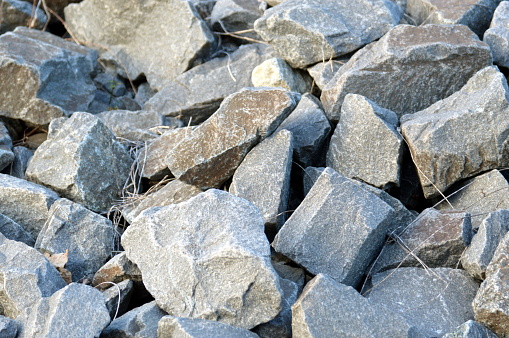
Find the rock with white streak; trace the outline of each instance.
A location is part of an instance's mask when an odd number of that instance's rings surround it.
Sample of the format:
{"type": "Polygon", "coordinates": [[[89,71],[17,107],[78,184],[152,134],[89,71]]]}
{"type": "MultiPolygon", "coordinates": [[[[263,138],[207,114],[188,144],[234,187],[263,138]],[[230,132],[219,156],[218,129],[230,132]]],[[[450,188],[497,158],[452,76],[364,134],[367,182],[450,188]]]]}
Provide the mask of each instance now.
{"type": "Polygon", "coordinates": [[[113,286],[102,292],[104,297],[106,306],[112,319],[112,320],[121,316],[127,311],[131,297],[133,293],[133,282],[130,280],[125,280],[113,286]]]}

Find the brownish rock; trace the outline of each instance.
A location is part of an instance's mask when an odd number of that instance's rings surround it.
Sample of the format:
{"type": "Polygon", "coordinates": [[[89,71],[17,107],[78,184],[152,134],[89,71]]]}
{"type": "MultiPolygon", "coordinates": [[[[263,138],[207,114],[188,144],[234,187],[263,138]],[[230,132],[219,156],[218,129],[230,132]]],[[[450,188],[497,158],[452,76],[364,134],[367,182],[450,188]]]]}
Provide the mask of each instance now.
{"type": "Polygon", "coordinates": [[[100,284],[105,282],[118,283],[128,279],[138,283],[142,283],[141,273],[138,267],[126,257],[125,252],[122,252],[111,259],[96,272],[93,279],[93,286],[98,287],[102,290],[106,289],[112,286],[111,284],[107,283],[100,285],[100,284]]]}

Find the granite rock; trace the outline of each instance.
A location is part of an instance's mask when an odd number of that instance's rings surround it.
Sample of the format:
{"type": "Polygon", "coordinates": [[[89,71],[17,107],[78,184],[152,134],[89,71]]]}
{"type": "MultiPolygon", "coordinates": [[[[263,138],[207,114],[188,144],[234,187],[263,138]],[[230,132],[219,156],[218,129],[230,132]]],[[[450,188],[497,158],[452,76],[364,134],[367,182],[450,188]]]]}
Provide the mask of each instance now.
{"type": "Polygon", "coordinates": [[[13,30],[19,26],[26,26],[29,24],[33,24],[33,29],[42,29],[48,19],[42,8],[34,8],[31,1],[30,3],[20,0],[3,0],[0,9],[0,16],[2,19],[0,23],[0,34],[13,30]]]}
{"type": "Polygon", "coordinates": [[[277,58],[272,58],[263,62],[254,68],[252,72],[251,81],[255,87],[281,87],[294,92],[302,93],[309,92],[312,84],[309,77],[305,77],[299,70],[292,69],[283,59],[277,58]]]}
{"type": "Polygon", "coordinates": [[[493,56],[493,62],[498,65],[504,67],[509,67],[509,30],[508,26],[509,22],[509,3],[506,1],[501,1],[494,13],[489,29],[484,34],[483,40],[489,45],[493,56]]]}
{"type": "Polygon", "coordinates": [[[8,239],[20,242],[33,247],[35,243],[35,239],[18,224],[7,216],[0,214],[0,233],[8,239]]]}
{"type": "Polygon", "coordinates": [[[210,19],[212,27],[215,31],[223,31],[244,37],[255,39],[261,39],[253,30],[253,25],[256,20],[262,16],[263,12],[260,8],[260,2],[257,0],[217,0],[210,15],[210,19]],[[238,33],[236,32],[250,30],[250,32],[238,33]]]}
{"type": "Polygon", "coordinates": [[[255,338],[259,336],[245,329],[240,328],[216,321],[196,318],[182,318],[170,316],[163,316],[158,323],[157,336],[160,338],[187,337],[191,338],[212,337],[237,338],[255,338]]]}
{"type": "Polygon", "coordinates": [[[18,323],[12,319],[9,318],[4,316],[0,316],[0,336],[5,337],[16,337],[17,335],[18,327],[18,323]]]}
{"type": "Polygon", "coordinates": [[[110,315],[110,318],[113,320],[127,312],[130,300],[133,293],[133,282],[130,280],[125,280],[103,291],[103,296],[105,300],[105,303],[110,315]]]}
{"type": "Polygon", "coordinates": [[[498,336],[484,326],[472,320],[468,320],[468,321],[446,334],[441,337],[445,338],[497,338],[498,336]]]}
{"type": "Polygon", "coordinates": [[[126,280],[131,280],[136,283],[141,284],[142,280],[141,272],[137,266],[127,258],[124,250],[123,252],[113,257],[96,272],[93,279],[93,286],[101,290],[109,288],[113,285],[109,283],[121,283],[126,280]],[[106,284],[99,285],[104,282],[106,284]]]}
{"type": "Polygon", "coordinates": [[[332,60],[318,63],[308,68],[307,69],[308,73],[313,79],[316,86],[321,90],[323,90],[329,81],[333,78],[336,73],[349,59],[349,57],[343,57],[345,58],[340,58],[336,60],[332,60]]]}
{"type": "Polygon", "coordinates": [[[14,160],[14,154],[12,150],[12,140],[6,127],[4,124],[0,122],[0,171],[7,167],[11,165],[14,160]]]}
{"type": "Polygon", "coordinates": [[[11,149],[14,155],[13,161],[10,166],[6,167],[3,172],[10,175],[18,178],[25,179],[26,177],[25,173],[29,162],[33,155],[33,152],[27,148],[23,146],[16,146],[11,149]]]}

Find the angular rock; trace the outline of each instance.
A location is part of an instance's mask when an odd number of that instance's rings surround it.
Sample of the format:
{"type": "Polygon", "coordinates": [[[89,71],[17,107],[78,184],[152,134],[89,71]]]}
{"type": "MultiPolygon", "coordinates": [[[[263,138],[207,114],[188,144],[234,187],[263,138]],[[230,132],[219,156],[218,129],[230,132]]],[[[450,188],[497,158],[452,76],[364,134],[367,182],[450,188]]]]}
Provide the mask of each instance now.
{"type": "Polygon", "coordinates": [[[16,337],[17,335],[18,327],[18,323],[15,321],[7,317],[1,316],[0,317],[0,336],[5,337],[16,337]]]}
{"type": "MultiPolygon", "coordinates": [[[[281,278],[281,279],[285,279],[293,282],[297,284],[298,288],[300,294],[305,284],[306,274],[302,268],[294,267],[287,265],[283,262],[279,261],[275,261],[273,258],[272,264],[274,268],[278,274],[281,278]]],[[[283,291],[285,291],[284,289],[283,287],[283,291]]]]}
{"type": "Polygon", "coordinates": [[[0,115],[36,124],[48,124],[52,119],[63,116],[75,111],[86,111],[90,103],[93,99],[96,88],[90,76],[94,70],[96,62],[90,50],[54,36],[49,33],[37,31],[33,32],[25,28],[21,27],[12,32],[4,34],[0,37],[0,76],[2,80],[0,87],[1,96],[0,101],[0,115]]]}
{"type": "Polygon", "coordinates": [[[99,0],[85,0],[78,4],[71,4],[65,8],[66,24],[78,39],[89,42],[103,49],[113,53],[128,75],[133,80],[137,78],[143,73],[153,89],[160,89],[168,82],[192,67],[194,60],[206,56],[215,43],[213,35],[205,23],[199,16],[193,4],[187,1],[173,0],[153,0],[142,2],[128,2],[121,0],[106,3],[99,0]],[[157,36],[153,35],[154,30],[158,32],[157,36]]]}
{"type": "Polygon", "coordinates": [[[322,91],[329,81],[333,78],[336,73],[350,58],[340,58],[337,60],[332,60],[324,62],[320,62],[308,68],[307,70],[309,74],[313,79],[316,86],[322,91]]]}
{"type": "Polygon", "coordinates": [[[25,173],[29,162],[34,153],[27,148],[22,146],[17,146],[12,148],[12,151],[14,155],[14,158],[11,166],[6,168],[6,173],[10,175],[19,178],[24,179],[26,178],[25,173]]]}
{"type": "MultiPolygon", "coordinates": [[[[66,6],[72,3],[80,2],[82,0],[45,0],[46,5],[62,17],[64,17],[64,13],[63,10],[66,6]]],[[[22,0],[28,2],[33,3],[33,0],[22,0]]],[[[52,19],[56,20],[56,17],[52,19]]]]}
{"type": "Polygon", "coordinates": [[[2,287],[0,291],[0,314],[15,320],[19,314],[35,305],[43,297],[48,297],[58,290],[64,287],[66,284],[58,272],[41,253],[23,243],[7,239],[2,235],[0,235],[0,279],[2,283],[2,287]]]}
{"type": "Polygon", "coordinates": [[[101,290],[109,288],[113,285],[109,283],[121,283],[126,280],[131,280],[136,283],[140,284],[142,281],[141,272],[137,266],[126,257],[125,251],[112,258],[95,273],[93,280],[93,286],[101,290]],[[104,282],[106,284],[99,285],[104,282]]]}
{"type": "Polygon", "coordinates": [[[131,296],[133,292],[133,282],[130,280],[125,280],[115,285],[102,292],[105,299],[105,303],[110,315],[110,317],[113,321],[116,317],[117,318],[127,312],[128,307],[131,296]]]}
{"type": "Polygon", "coordinates": [[[255,31],[277,51],[292,67],[301,68],[322,61],[351,52],[379,38],[398,23],[403,13],[397,5],[389,1],[376,0],[372,1],[357,1],[355,6],[351,6],[351,2],[346,0],[288,0],[281,4],[265,11],[264,15],[254,23],[255,31]]]}
{"type": "Polygon", "coordinates": [[[0,171],[9,166],[13,162],[14,158],[14,154],[12,150],[12,140],[7,129],[4,124],[0,121],[0,171]]]}
{"type": "Polygon", "coordinates": [[[51,297],[41,299],[38,304],[21,315],[18,319],[22,324],[18,337],[25,338],[37,336],[44,337],[48,337],[52,336],[57,332],[59,336],[66,337],[98,337],[101,332],[110,322],[110,318],[101,293],[88,285],[72,283],[54,293],[51,297]]]}
{"type": "Polygon", "coordinates": [[[185,125],[192,124],[198,124],[204,121],[218,109],[223,99],[245,87],[252,87],[251,73],[254,68],[267,59],[276,56],[272,48],[262,44],[247,44],[232,53],[220,58],[215,58],[203,64],[197,66],[187,71],[170,82],[145,103],[144,109],[157,111],[166,116],[177,117],[183,121],[185,125]]]}
{"type": "Polygon", "coordinates": [[[247,201],[220,190],[211,189],[179,204],[174,204],[159,208],[151,208],[139,215],[122,236],[122,243],[128,258],[138,265],[142,273],[144,284],[162,309],[176,316],[183,317],[209,319],[248,329],[272,319],[280,312],[282,299],[278,276],[271,265],[269,245],[263,231],[263,221],[259,211],[254,205],[247,201]]]}
{"type": "Polygon", "coordinates": [[[49,211],[49,216],[35,243],[35,248],[41,251],[48,251],[51,253],[60,253],[68,251],[68,261],[65,268],[71,272],[73,281],[77,281],[86,276],[95,273],[109,258],[114,247],[115,230],[111,221],[106,218],[87,209],[81,205],[64,198],[54,202],[49,211]]]}
{"type": "Polygon", "coordinates": [[[104,212],[108,210],[112,202],[118,198],[120,192],[129,176],[132,160],[126,149],[117,141],[112,133],[99,118],[87,113],[76,112],[68,120],[56,120],[52,122],[48,136],[48,140],[37,149],[26,171],[26,175],[30,180],[47,186],[58,192],[64,197],[68,198],[96,212],[104,212]]]}
{"type": "Polygon", "coordinates": [[[260,2],[257,0],[217,0],[210,15],[210,20],[214,31],[223,31],[253,39],[261,39],[255,32],[237,33],[238,31],[253,30],[253,23],[264,14],[260,7],[260,2]]]}
{"type": "Polygon", "coordinates": [[[216,321],[196,318],[182,318],[170,316],[163,316],[158,324],[157,336],[161,338],[184,337],[194,338],[207,337],[242,338],[256,338],[258,335],[245,329],[240,328],[216,321]]]}
{"type": "Polygon", "coordinates": [[[504,75],[495,67],[486,67],[475,74],[461,90],[421,111],[411,115],[406,115],[401,118],[401,130],[408,144],[414,163],[419,170],[419,176],[424,194],[426,198],[437,196],[453,184],[458,181],[492,169],[509,166],[509,157],[505,156],[509,151],[509,89],[504,75]],[[488,129],[480,127],[479,121],[492,127],[488,129]]]}
{"type": "Polygon", "coordinates": [[[413,326],[417,329],[416,336],[435,337],[447,333],[468,320],[473,319],[473,312],[471,304],[479,286],[464,270],[445,268],[426,269],[410,267],[391,270],[374,275],[372,281],[373,287],[367,299],[373,304],[382,305],[400,314],[405,318],[408,324],[413,326]]]}
{"type": "Polygon", "coordinates": [[[28,24],[33,24],[33,29],[42,29],[47,20],[47,16],[41,8],[34,8],[31,3],[19,0],[3,0],[0,9],[0,16],[2,19],[0,23],[0,34],[13,30],[19,26],[25,26],[28,24]]]}
{"type": "Polygon", "coordinates": [[[331,130],[331,126],[324,113],[321,104],[317,98],[307,92],[302,97],[294,111],[282,122],[275,132],[285,129],[291,132],[293,137],[294,159],[305,167],[319,163],[319,153],[322,149],[331,130]]]}
{"type": "Polygon", "coordinates": [[[235,172],[229,190],[234,195],[246,199],[254,204],[260,211],[265,224],[265,230],[275,234],[285,222],[290,190],[290,176],[292,163],[293,141],[292,133],[286,129],[281,131],[266,139],[251,150],[246,156],[235,172]]]}
{"type": "Polygon", "coordinates": [[[107,73],[103,73],[101,72],[94,77],[94,82],[98,85],[98,89],[99,88],[106,91],[112,95],[116,97],[122,96],[126,93],[127,89],[125,85],[119,77],[114,76],[107,73]]]}
{"type": "Polygon", "coordinates": [[[299,206],[277,234],[272,245],[277,252],[281,253],[304,267],[313,274],[324,273],[333,279],[346,285],[357,286],[361,281],[366,269],[372,262],[378,254],[383,245],[388,227],[391,219],[394,215],[394,209],[380,199],[339,174],[330,168],[326,168],[299,206]]]}
{"type": "Polygon", "coordinates": [[[293,70],[283,59],[277,58],[270,58],[254,68],[252,72],[251,81],[255,87],[281,87],[294,92],[304,93],[310,91],[311,87],[311,82],[309,78],[305,78],[298,70],[293,70]]]}
{"type": "Polygon", "coordinates": [[[331,139],[326,161],[327,165],[346,177],[356,179],[367,183],[379,188],[387,188],[400,185],[400,168],[404,146],[403,139],[397,130],[398,124],[398,117],[394,112],[380,107],[373,102],[360,95],[354,94],[347,94],[341,108],[341,118],[331,139]]]}
{"type": "Polygon", "coordinates": [[[486,278],[479,289],[472,304],[475,315],[475,320],[491,330],[500,337],[509,337],[509,309],[507,305],[509,301],[509,233],[507,233],[497,247],[492,259],[486,270],[486,278]]]}
{"type": "Polygon", "coordinates": [[[7,216],[0,214],[0,233],[8,239],[24,243],[29,246],[34,246],[35,242],[34,238],[28,233],[18,224],[7,216]]]}
{"type": "Polygon", "coordinates": [[[28,181],[4,174],[0,174],[0,209],[0,213],[8,217],[20,225],[25,231],[29,233],[32,238],[37,238],[38,234],[43,227],[49,215],[49,210],[51,206],[59,197],[54,191],[37,184],[28,181]]]}
{"type": "Polygon", "coordinates": [[[376,42],[360,50],[340,69],[322,91],[321,99],[328,117],[333,121],[339,121],[341,106],[345,97],[349,93],[360,94],[373,101],[380,106],[395,112],[398,116],[419,111],[442,99],[446,98],[461,88],[476,72],[492,63],[491,54],[488,46],[479,40],[477,36],[464,25],[426,25],[417,27],[406,25],[398,25],[376,42]]]}
{"type": "Polygon", "coordinates": [[[412,336],[413,328],[407,324],[402,316],[380,305],[371,305],[369,300],[363,297],[352,287],[338,283],[328,276],[323,274],[319,274],[306,285],[302,294],[292,308],[293,317],[292,322],[293,337],[408,337],[412,336]]]}
{"type": "Polygon", "coordinates": [[[231,95],[222,102],[221,106],[210,118],[195,129],[183,140],[167,153],[166,164],[176,178],[204,189],[218,186],[231,176],[249,150],[255,145],[271,134],[290,113],[298,102],[299,95],[282,89],[274,88],[246,88],[236,93],[231,95]]]}
{"type": "Polygon", "coordinates": [[[452,331],[442,336],[442,338],[497,338],[498,336],[484,326],[472,320],[468,320],[468,321],[458,327],[452,331]]]}
{"type": "Polygon", "coordinates": [[[489,29],[485,33],[483,39],[490,47],[493,57],[493,62],[498,65],[504,67],[509,67],[509,30],[508,26],[509,20],[509,3],[502,1],[495,10],[489,29]]]}

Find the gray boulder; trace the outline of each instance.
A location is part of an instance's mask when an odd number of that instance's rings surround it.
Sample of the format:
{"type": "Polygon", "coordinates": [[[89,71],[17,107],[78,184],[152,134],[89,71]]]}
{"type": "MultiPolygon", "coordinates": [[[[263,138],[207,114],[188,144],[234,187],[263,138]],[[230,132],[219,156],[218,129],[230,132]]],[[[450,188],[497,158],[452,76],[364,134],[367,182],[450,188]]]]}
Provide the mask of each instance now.
{"type": "Polygon", "coordinates": [[[349,59],[349,57],[345,57],[335,60],[331,60],[323,62],[320,62],[308,68],[307,69],[308,73],[313,79],[316,86],[321,90],[323,90],[329,81],[333,78],[336,73],[349,59]]]}
{"type": "Polygon", "coordinates": [[[210,118],[195,129],[184,139],[169,151],[166,158],[166,164],[176,178],[204,189],[217,187],[231,176],[251,148],[271,134],[290,113],[296,105],[300,95],[278,88],[246,88],[236,93],[231,95],[223,101],[220,107],[210,118]]]}
{"type": "Polygon", "coordinates": [[[64,120],[56,120],[51,123],[47,141],[42,144],[36,151],[25,173],[29,180],[45,185],[60,193],[64,197],[68,198],[96,212],[104,212],[108,210],[114,200],[119,199],[119,194],[129,176],[132,160],[128,152],[115,138],[113,134],[98,117],[85,113],[78,112],[73,114],[71,118],[64,120]]]}
{"type": "Polygon", "coordinates": [[[35,29],[42,29],[48,19],[44,11],[40,8],[33,7],[32,4],[21,0],[3,0],[0,9],[0,16],[2,19],[0,23],[0,34],[13,30],[19,26],[25,26],[29,23],[35,29]]]}
{"type": "Polygon", "coordinates": [[[419,168],[419,176],[425,197],[432,197],[437,196],[458,181],[492,169],[509,166],[509,158],[505,155],[509,150],[509,141],[508,137],[509,129],[509,91],[505,77],[496,67],[487,67],[476,73],[461,90],[446,98],[417,113],[403,116],[401,120],[401,131],[407,142],[416,167],[419,168]],[[479,121],[491,126],[489,130],[479,127],[479,121]]]}
{"type": "Polygon", "coordinates": [[[196,318],[182,318],[170,316],[163,316],[158,324],[157,335],[160,338],[187,337],[192,338],[211,337],[234,338],[256,338],[258,335],[245,329],[240,328],[216,321],[196,318]]]}
{"type": "Polygon", "coordinates": [[[45,32],[33,31],[19,26],[15,31],[4,34],[0,37],[0,76],[3,80],[0,86],[0,115],[8,117],[18,119],[35,124],[48,124],[52,119],[66,115],[74,111],[86,111],[94,96],[96,89],[91,78],[91,74],[94,70],[96,63],[95,54],[88,49],[62,39],[45,32]]]}
{"type": "Polygon", "coordinates": [[[112,258],[99,269],[95,274],[93,280],[93,286],[101,290],[109,288],[113,285],[109,283],[121,283],[126,280],[132,280],[134,283],[141,284],[142,282],[141,272],[137,266],[126,257],[125,250],[112,258]]]}
{"type": "Polygon", "coordinates": [[[419,111],[442,99],[446,98],[461,88],[476,72],[492,63],[489,47],[478,38],[473,32],[463,25],[427,25],[416,27],[408,25],[398,25],[376,42],[367,46],[356,53],[335,75],[322,91],[321,100],[329,119],[339,121],[341,106],[345,97],[349,93],[360,94],[373,101],[380,106],[395,112],[398,116],[419,111]]]}
{"type": "Polygon", "coordinates": [[[310,78],[306,76],[298,70],[292,69],[283,59],[277,58],[271,58],[261,63],[253,69],[251,79],[254,87],[281,87],[294,92],[304,93],[310,91],[312,83],[310,78]]]}
{"type": "Polygon", "coordinates": [[[263,231],[264,227],[259,210],[249,202],[223,191],[211,189],[179,204],[173,204],[165,207],[151,208],[140,214],[122,235],[122,244],[129,259],[138,265],[143,275],[143,282],[162,309],[176,316],[183,317],[209,319],[248,329],[272,319],[280,312],[282,299],[279,278],[271,265],[269,245],[263,231]]]}
{"type": "Polygon", "coordinates": [[[215,31],[224,31],[228,33],[233,33],[236,35],[253,39],[261,39],[253,30],[253,23],[264,14],[260,7],[260,2],[257,0],[217,0],[210,15],[210,19],[212,27],[215,31]],[[238,33],[236,32],[250,30],[249,32],[238,33]]]}
{"type": "Polygon", "coordinates": [[[18,224],[7,216],[0,214],[0,233],[8,239],[24,243],[29,246],[34,246],[35,242],[34,238],[27,232],[18,224]]]}
{"type": "Polygon", "coordinates": [[[1,121],[0,123],[0,171],[12,164],[15,156],[12,150],[12,140],[6,127],[1,121]]]}
{"type": "Polygon", "coordinates": [[[326,168],[299,206],[277,234],[272,245],[277,252],[281,253],[304,267],[313,274],[324,273],[338,282],[356,287],[361,281],[366,269],[372,262],[378,254],[383,245],[387,231],[394,213],[394,209],[380,199],[339,174],[332,169],[326,168]]]}
{"type": "Polygon", "coordinates": [[[3,337],[9,338],[10,337],[16,337],[17,335],[18,327],[18,323],[12,319],[9,318],[4,316],[0,316],[0,336],[3,337]]]}
{"type": "Polygon", "coordinates": [[[160,89],[168,82],[192,67],[194,60],[206,56],[215,43],[214,37],[205,23],[199,16],[193,4],[189,1],[171,0],[152,0],[141,3],[132,3],[121,0],[105,2],[98,0],[85,0],[78,4],[71,4],[64,9],[67,27],[79,39],[95,45],[113,54],[129,77],[134,80],[143,73],[153,89],[160,89]],[[158,34],[154,35],[155,30],[158,34]]]}
{"type": "Polygon", "coordinates": [[[106,307],[110,315],[110,318],[113,320],[127,312],[130,300],[133,293],[133,282],[130,280],[125,280],[115,285],[113,285],[109,288],[103,291],[103,296],[105,300],[106,307]]]}
{"type": "Polygon", "coordinates": [[[25,174],[29,162],[33,155],[33,152],[27,148],[23,146],[16,146],[11,149],[14,155],[13,161],[11,166],[6,168],[7,173],[12,176],[23,179],[27,178],[25,174]]]}
{"type": "Polygon", "coordinates": [[[379,188],[387,188],[400,185],[400,164],[402,160],[404,141],[397,129],[399,123],[397,115],[393,112],[378,106],[373,102],[360,95],[354,94],[347,94],[341,108],[341,118],[331,139],[326,161],[327,165],[346,177],[356,179],[367,183],[379,188]]]}
{"type": "Polygon", "coordinates": [[[351,52],[379,38],[398,23],[403,14],[399,7],[391,1],[377,0],[367,0],[357,1],[355,6],[351,6],[351,2],[346,0],[288,0],[281,4],[265,11],[264,15],[254,23],[255,31],[277,51],[292,67],[301,68],[322,61],[351,52]]]}
{"type": "Polygon", "coordinates": [[[494,13],[489,29],[484,34],[483,40],[489,45],[493,56],[493,62],[498,65],[504,67],[509,67],[509,30],[508,26],[509,20],[509,3],[506,1],[501,1],[494,13]]]}
{"type": "Polygon", "coordinates": [[[484,326],[472,320],[468,320],[468,321],[458,327],[450,332],[442,336],[442,338],[497,338],[498,336],[484,326]]]}

